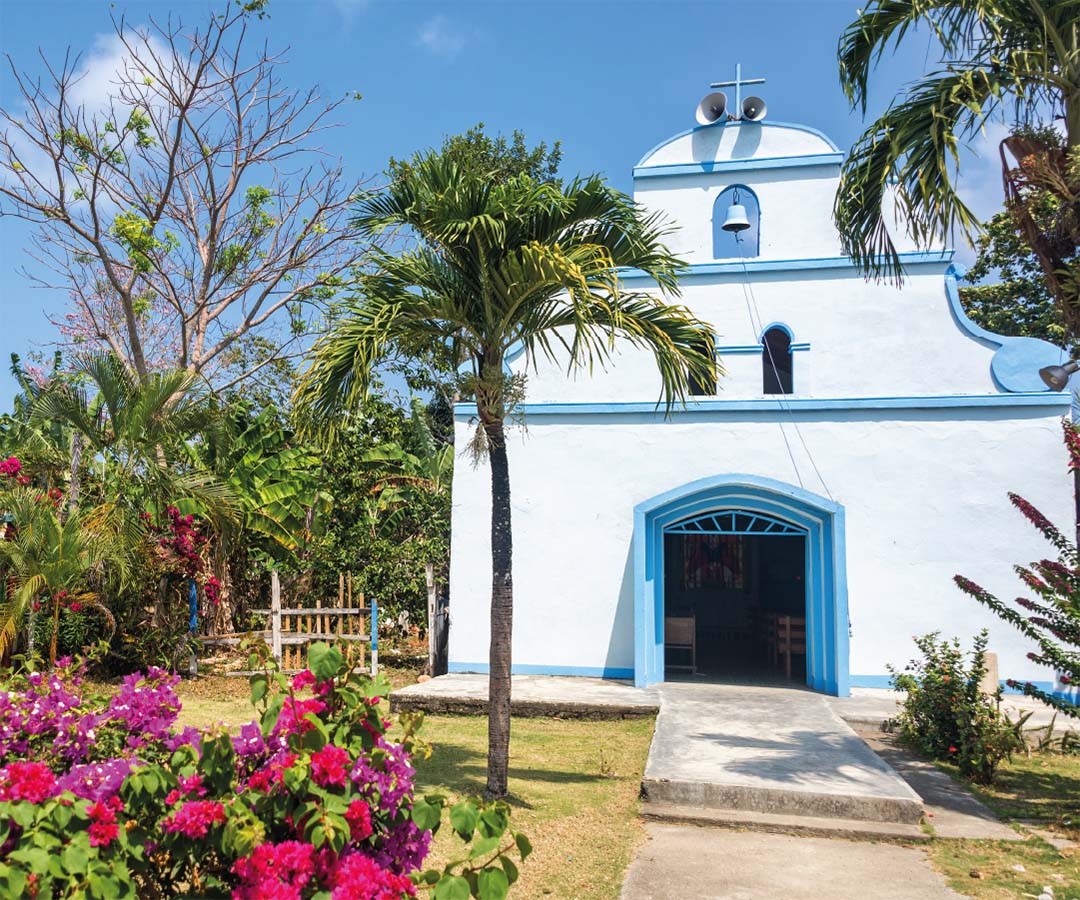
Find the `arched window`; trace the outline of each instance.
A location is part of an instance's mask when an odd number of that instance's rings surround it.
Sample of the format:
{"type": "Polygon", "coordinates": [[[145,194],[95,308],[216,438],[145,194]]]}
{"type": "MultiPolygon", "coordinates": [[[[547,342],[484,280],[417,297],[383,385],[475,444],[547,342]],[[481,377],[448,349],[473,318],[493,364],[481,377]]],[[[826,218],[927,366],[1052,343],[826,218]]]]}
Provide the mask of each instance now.
{"type": "Polygon", "coordinates": [[[752,190],[742,185],[734,185],[721,192],[714,204],[713,215],[713,242],[714,258],[720,259],[758,256],[760,251],[759,233],[760,209],[757,197],[752,190]],[[730,207],[736,203],[740,204],[745,210],[749,227],[737,233],[726,231],[722,227],[727,218],[730,207]]]}
{"type": "Polygon", "coordinates": [[[771,326],[763,335],[762,340],[763,394],[789,394],[793,392],[793,357],[791,351],[791,334],[782,326],[771,326]]]}

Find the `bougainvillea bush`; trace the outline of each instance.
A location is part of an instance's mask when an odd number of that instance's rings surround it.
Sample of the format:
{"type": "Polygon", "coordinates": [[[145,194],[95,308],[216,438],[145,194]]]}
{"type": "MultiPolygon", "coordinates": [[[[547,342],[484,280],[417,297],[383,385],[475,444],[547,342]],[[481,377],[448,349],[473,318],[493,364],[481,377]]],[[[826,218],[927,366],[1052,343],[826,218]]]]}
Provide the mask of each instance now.
{"type": "MultiPolygon", "coordinates": [[[[1067,716],[1080,718],[1080,705],[1066,695],[1066,691],[1074,690],[1080,682],[1080,555],[1076,545],[1063,534],[1036,508],[1021,496],[1010,493],[1010,501],[1046,539],[1056,551],[1056,559],[1045,558],[1025,566],[1017,564],[1014,569],[1036,598],[1017,597],[1012,605],[1004,602],[968,578],[958,575],[954,579],[960,589],[988,608],[1031,640],[1039,649],[1028,653],[1028,658],[1038,664],[1051,668],[1063,690],[1053,691],[1028,681],[1008,680],[1007,685],[1045,703],[1067,716]]],[[[1072,423],[1065,421],[1063,427],[1069,458],[1068,469],[1073,472],[1080,471],[1080,433],[1072,423]]]]}
{"type": "Polygon", "coordinates": [[[450,809],[450,826],[466,842],[461,861],[441,871],[422,870],[432,836],[441,821],[444,803],[440,796],[415,797],[411,756],[425,748],[414,735],[418,718],[404,718],[404,739],[392,743],[378,705],[388,685],[354,673],[346,652],[322,643],[309,648],[309,669],[289,679],[265,662],[265,653],[253,654],[252,667],[265,666],[250,682],[258,716],[233,734],[221,727],[202,730],[177,728],[176,678],[158,670],[126,678],[117,693],[106,699],[88,694],[80,667],[64,659],[53,673],[21,675],[0,697],[0,897],[124,898],[210,897],[252,900],[399,900],[430,890],[436,900],[503,900],[518,873],[510,854],[524,860],[530,849],[527,838],[510,830],[507,805],[465,800],[450,809]]]}

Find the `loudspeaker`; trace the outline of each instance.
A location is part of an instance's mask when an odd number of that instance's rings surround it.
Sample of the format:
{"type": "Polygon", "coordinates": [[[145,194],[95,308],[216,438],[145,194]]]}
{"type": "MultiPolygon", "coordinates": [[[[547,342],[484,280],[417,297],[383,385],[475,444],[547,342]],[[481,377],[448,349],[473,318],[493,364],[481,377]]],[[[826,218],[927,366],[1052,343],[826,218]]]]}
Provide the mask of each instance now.
{"type": "Polygon", "coordinates": [[[697,108],[696,119],[700,125],[709,125],[723,118],[727,107],[727,98],[723,92],[715,92],[709,94],[702,99],[697,108]]]}
{"type": "Polygon", "coordinates": [[[767,109],[765,101],[761,98],[756,96],[751,96],[743,99],[741,113],[743,119],[751,121],[760,121],[765,117],[767,109]]]}

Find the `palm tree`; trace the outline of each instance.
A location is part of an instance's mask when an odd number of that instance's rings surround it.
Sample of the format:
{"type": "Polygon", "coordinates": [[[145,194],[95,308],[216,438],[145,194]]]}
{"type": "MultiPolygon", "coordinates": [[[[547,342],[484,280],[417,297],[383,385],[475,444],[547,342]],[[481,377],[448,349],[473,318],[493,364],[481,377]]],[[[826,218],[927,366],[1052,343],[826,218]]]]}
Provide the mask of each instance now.
{"type": "MultiPolygon", "coordinates": [[[[1061,179],[1062,220],[1056,225],[1077,234],[1080,211],[1080,0],[872,0],[844,32],[839,43],[840,81],[853,107],[866,111],[870,72],[881,56],[917,26],[926,26],[942,50],[942,67],[918,80],[861,135],[843,165],[834,213],[844,249],[868,275],[901,280],[901,262],[886,226],[883,203],[893,194],[910,237],[921,247],[946,238],[956,226],[970,236],[978,227],[977,219],[957,194],[955,172],[964,140],[975,134],[993,113],[1012,102],[1019,125],[1030,130],[1040,114],[1065,121],[1065,147],[1054,168],[1061,179]],[[1065,160],[1072,154],[1072,175],[1065,160]]],[[[1044,263],[1048,278],[1059,279],[1062,258],[1055,257],[1050,238],[1041,249],[1037,226],[1023,210],[1026,188],[1013,194],[1013,214],[1044,263]]],[[[1058,302],[1075,307],[1080,274],[1074,266],[1071,278],[1063,278],[1058,302]]]]}
{"type": "Polygon", "coordinates": [[[111,629],[115,629],[115,619],[97,593],[89,588],[89,579],[95,570],[109,562],[123,578],[128,574],[126,560],[114,538],[115,528],[98,514],[84,515],[77,507],[64,516],[48,497],[35,490],[19,488],[4,497],[4,506],[11,525],[6,539],[0,539],[0,570],[11,589],[0,610],[0,657],[6,656],[16,639],[19,625],[36,602],[51,603],[52,627],[49,658],[51,666],[56,662],[58,624],[62,599],[94,608],[104,616],[111,629]]]}
{"type": "Polygon", "coordinates": [[[665,295],[676,295],[678,262],[663,246],[660,224],[595,176],[563,186],[522,176],[496,180],[438,154],[419,154],[384,192],[361,199],[355,225],[364,238],[397,228],[416,237],[416,246],[395,256],[376,250],[373,272],[360,277],[357,294],[344,302],[328,333],[317,342],[297,388],[299,402],[323,421],[357,405],[367,390],[373,367],[391,353],[445,355],[468,372],[461,381],[462,392],[476,397],[479,422],[476,448],[490,464],[492,581],[489,670],[489,746],[486,794],[495,798],[506,794],[510,720],[512,608],[512,548],[510,486],[504,423],[521,384],[503,373],[510,348],[520,343],[531,366],[542,356],[571,368],[603,364],[612,358],[617,338],[653,354],[660,372],[661,396],[669,405],[685,397],[691,377],[712,377],[716,361],[699,349],[707,327],[685,310],[650,294],[622,290],[616,267],[633,266],[649,272],[665,295]]]}
{"type": "Polygon", "coordinates": [[[153,372],[141,381],[113,354],[96,352],[77,357],[72,366],[72,379],[42,392],[34,401],[33,413],[43,420],[64,423],[81,435],[99,467],[107,496],[136,515],[148,509],[161,513],[168,504],[184,501],[215,519],[234,515],[232,493],[222,481],[198,467],[182,467],[176,464],[187,453],[186,442],[215,423],[215,412],[198,386],[198,376],[185,371],[153,372]]]}

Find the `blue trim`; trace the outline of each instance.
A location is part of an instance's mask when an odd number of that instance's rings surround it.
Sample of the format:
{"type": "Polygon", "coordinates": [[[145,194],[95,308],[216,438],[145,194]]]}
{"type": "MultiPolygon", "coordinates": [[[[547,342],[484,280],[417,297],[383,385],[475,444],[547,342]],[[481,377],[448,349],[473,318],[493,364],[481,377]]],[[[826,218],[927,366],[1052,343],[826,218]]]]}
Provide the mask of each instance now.
{"type": "Polygon", "coordinates": [[[763,343],[765,335],[774,328],[779,329],[785,332],[789,339],[789,345],[794,339],[794,332],[787,324],[779,321],[775,321],[763,327],[759,336],[759,341],[763,343]]]}
{"type": "Polygon", "coordinates": [[[772,121],[753,123],[747,122],[729,123],[725,120],[705,126],[696,126],[678,133],[654,145],[638,162],[635,168],[639,167],[650,157],[663,147],[679,139],[695,132],[707,129],[730,127],[754,127],[759,128],[766,127],[783,128],[812,134],[822,139],[834,152],[841,153],[841,149],[825,134],[819,130],[805,125],[772,121]]]}
{"type": "Polygon", "coordinates": [[[840,696],[848,696],[848,614],[844,513],[843,506],[803,489],[771,479],[742,474],[723,474],[695,481],[649,499],[635,506],[632,551],[634,579],[635,684],[643,687],[664,679],[664,590],[663,536],[665,528],[690,516],[727,508],[776,517],[806,532],[807,644],[807,684],[817,690],[840,696]]]}
{"type": "Polygon", "coordinates": [[[850,675],[850,686],[854,688],[860,688],[893,689],[893,676],[889,675],[850,675]]]}
{"type": "MultiPolygon", "coordinates": [[[[850,686],[857,688],[893,689],[893,675],[850,675],[850,686]]],[[[1076,705],[1080,705],[1080,693],[1055,691],[1053,681],[1031,681],[1030,683],[1050,694],[1055,698],[1068,701],[1076,705]]],[[[1006,680],[1000,680],[999,684],[1004,694],[1009,695],[1023,695],[1022,690],[1008,686],[1006,680]]],[[[1019,682],[1026,682],[1028,679],[1015,679],[1019,682]]]]}
{"type": "Polygon", "coordinates": [[[984,329],[968,317],[960,300],[958,284],[961,273],[954,265],[946,270],[945,283],[946,294],[954,320],[959,327],[982,345],[995,349],[990,366],[992,378],[1003,390],[1019,393],[1041,392],[1052,393],[1038,375],[1040,367],[1065,363],[1069,358],[1065,350],[1046,341],[1030,337],[1002,336],[984,329]]]}
{"type": "MultiPolygon", "coordinates": [[[[734,355],[741,354],[761,354],[764,350],[763,344],[757,343],[758,344],[740,345],[717,345],[715,349],[717,353],[722,354],[734,355]]],[[[798,343],[792,343],[789,348],[791,352],[799,352],[808,351],[812,348],[809,342],[802,342],[798,343]]]]}
{"type": "MultiPolygon", "coordinates": [[[[1071,403],[1071,395],[1067,392],[1044,391],[1036,393],[1008,393],[977,395],[952,395],[901,397],[821,398],[784,396],[783,406],[793,411],[912,409],[963,409],[1009,407],[1068,407],[1071,403]]],[[[514,408],[527,416],[550,415],[626,415],[653,414],[660,418],[667,416],[663,403],[629,401],[601,403],[525,403],[514,408]]],[[[688,415],[721,415],[737,412],[775,414],[779,408],[777,399],[755,399],[733,400],[708,399],[700,400],[688,399],[684,405],[677,405],[669,412],[672,417],[688,415]]],[[[456,403],[454,409],[455,415],[469,416],[477,413],[475,403],[456,403]]]]}
{"type": "Polygon", "coordinates": [[[769,169],[782,169],[812,166],[838,166],[844,159],[844,153],[820,153],[799,155],[784,157],[767,157],[725,160],[696,163],[670,164],[651,166],[634,166],[633,175],[634,179],[692,175],[704,175],[736,171],[740,172],[769,169]]]}
{"type": "MultiPolygon", "coordinates": [[[[842,257],[737,260],[718,262],[692,264],[677,272],[680,279],[705,276],[735,275],[742,276],[744,272],[795,271],[806,271],[828,269],[858,270],[857,264],[849,257],[842,257]]],[[[907,252],[898,254],[903,267],[928,264],[946,265],[951,262],[954,250],[922,252],[907,252]]],[[[617,273],[622,280],[645,279],[652,280],[652,276],[642,270],[633,268],[620,268],[617,273]]]]}
{"type": "MultiPolygon", "coordinates": [[[[634,669],[613,667],[589,667],[525,664],[512,664],[512,674],[523,675],[539,675],[589,677],[622,680],[629,680],[634,678],[634,669]]],[[[473,673],[478,674],[489,674],[489,667],[488,663],[458,662],[448,662],[448,673],[453,674],[473,673]]]]}

